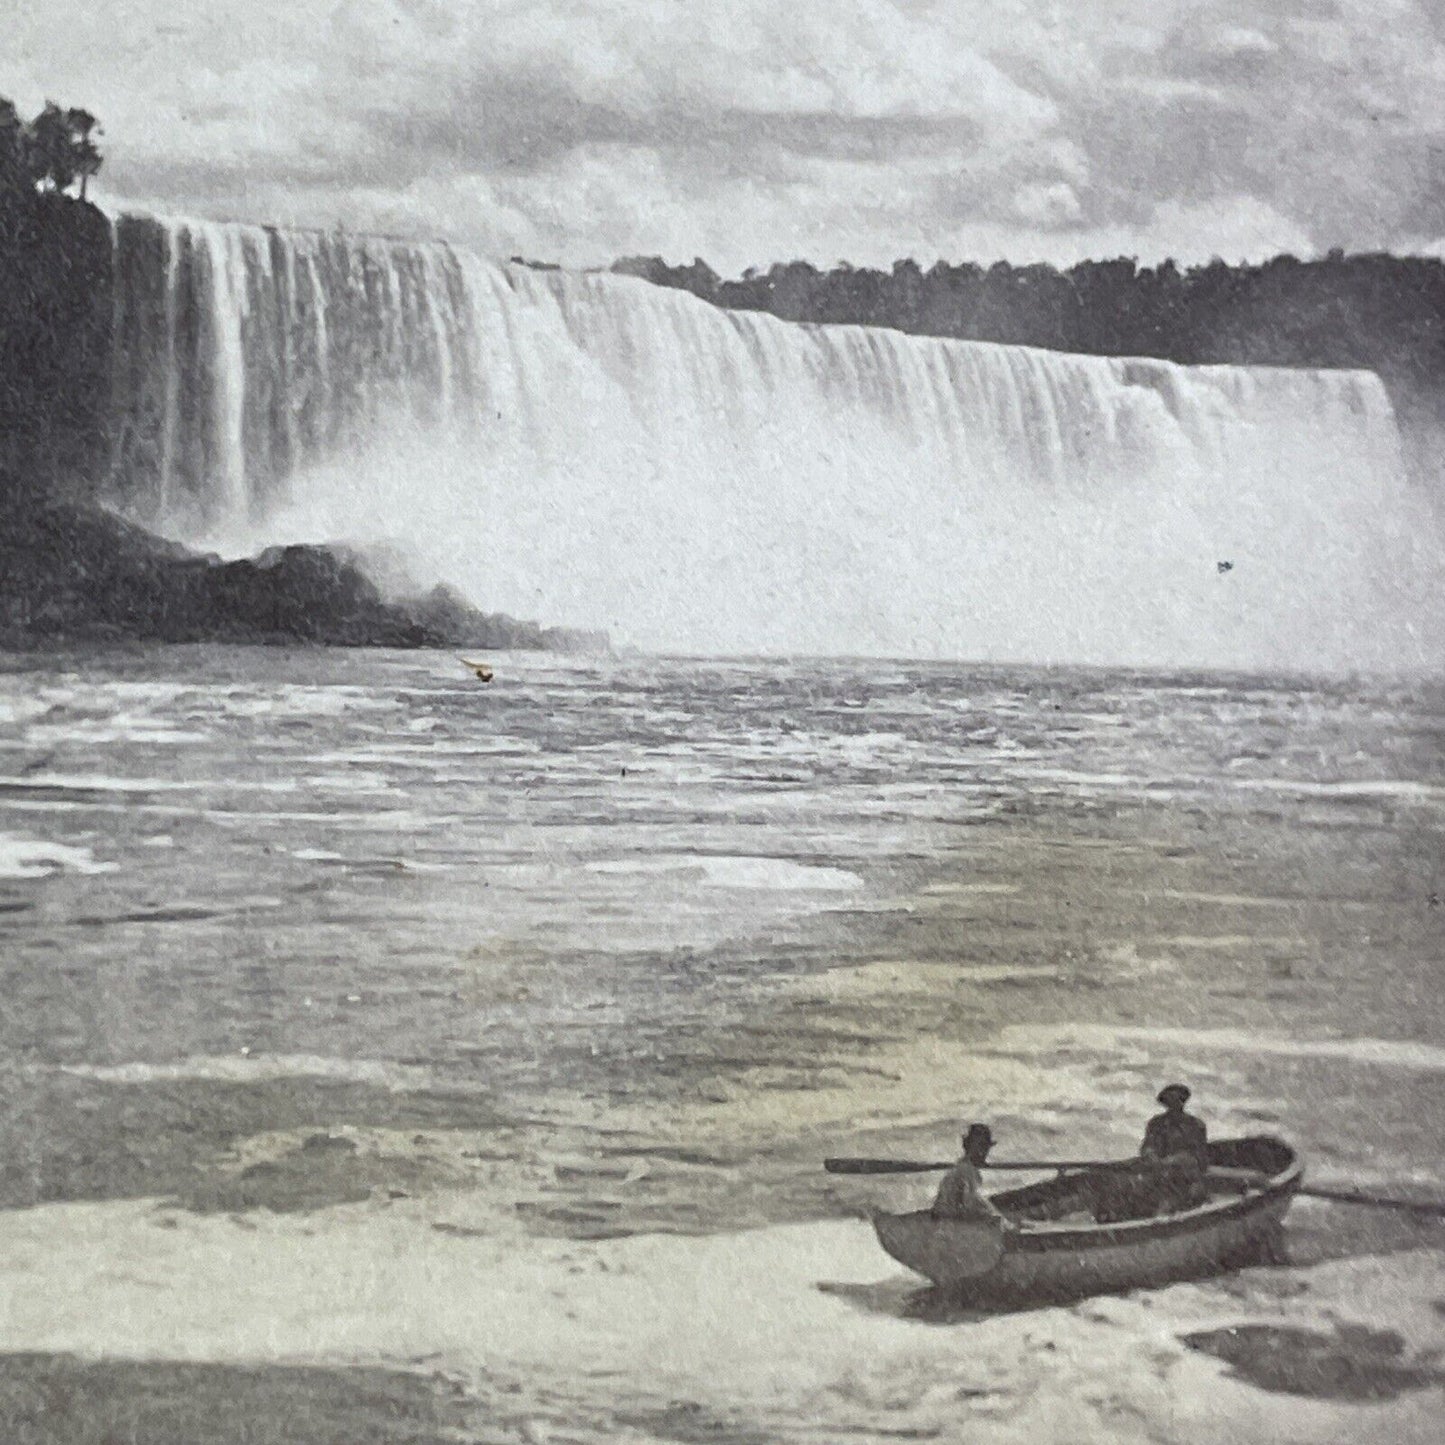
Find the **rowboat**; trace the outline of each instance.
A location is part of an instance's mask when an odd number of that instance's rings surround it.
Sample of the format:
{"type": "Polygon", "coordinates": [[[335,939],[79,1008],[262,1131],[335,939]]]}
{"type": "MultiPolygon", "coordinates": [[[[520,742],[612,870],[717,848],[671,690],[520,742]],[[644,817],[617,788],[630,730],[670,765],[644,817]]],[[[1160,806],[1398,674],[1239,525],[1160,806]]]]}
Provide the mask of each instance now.
{"type": "MultiPolygon", "coordinates": [[[[1304,1173],[1293,1149],[1278,1138],[1250,1137],[1209,1144],[1208,1200],[1194,1207],[1152,1217],[1100,1223],[1095,1219],[1099,1171],[1080,1171],[992,1196],[992,1202],[1017,1228],[985,1220],[936,1218],[928,1211],[899,1214],[876,1212],[873,1220],[878,1239],[887,1254],[944,1289],[978,1303],[1017,1303],[1038,1299],[1080,1296],[1200,1276],[1256,1259],[1270,1249],[1304,1173]]],[[[1105,1169],[1128,1169],[1128,1160],[1105,1169]]]]}

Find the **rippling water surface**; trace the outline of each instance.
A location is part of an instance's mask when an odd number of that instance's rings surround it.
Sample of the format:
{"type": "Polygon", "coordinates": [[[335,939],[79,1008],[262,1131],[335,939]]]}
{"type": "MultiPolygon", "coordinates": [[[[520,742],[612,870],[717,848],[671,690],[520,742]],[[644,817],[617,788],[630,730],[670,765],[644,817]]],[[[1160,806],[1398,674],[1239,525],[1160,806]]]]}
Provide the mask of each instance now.
{"type": "MultiPolygon", "coordinates": [[[[1084,1394],[1113,1438],[1208,1438],[1203,1420],[1168,1433],[1156,1397],[1215,1367],[1176,1343],[1150,1356],[1131,1318],[1108,1330],[1079,1309],[1038,1312],[1033,1328],[1079,1334],[1082,1376],[1036,1378],[1020,1365],[1018,1323],[910,1325],[910,1295],[856,1218],[867,1205],[927,1197],[916,1179],[841,1181],[817,1169],[824,1153],[948,1152],[960,1118],[989,1118],[1004,1156],[1128,1151],[1165,1075],[1186,1077],[1215,1132],[1285,1132],[1319,1177],[1445,1191],[1445,1007],[1439,986],[1445,928],[1445,694],[1437,685],[988,669],[936,665],[500,658],[487,688],[444,654],[175,650],[9,659],[0,675],[0,1072],[11,1269],[46,1300],[7,1317],[6,1348],[83,1349],[155,1359],[440,1362],[480,1394],[509,1390],[496,1437],[721,1439],[985,1431],[1047,1439],[1084,1394]],[[114,1262],[150,1254],[155,1333],[107,1331],[94,1299],[138,1309],[114,1262]],[[892,1394],[867,1373],[906,1357],[917,1375],[892,1394]],[[78,1251],[95,1265],[67,1286],[51,1272],[78,1251]]],[[[1434,1278],[1440,1240],[1424,1226],[1301,1203],[1293,1215],[1296,1268],[1328,1309],[1363,1298],[1359,1260],[1408,1259],[1412,1278],[1434,1278]]],[[[1262,1308],[1217,1284],[1168,1291],[1181,1320],[1262,1308]]]]}

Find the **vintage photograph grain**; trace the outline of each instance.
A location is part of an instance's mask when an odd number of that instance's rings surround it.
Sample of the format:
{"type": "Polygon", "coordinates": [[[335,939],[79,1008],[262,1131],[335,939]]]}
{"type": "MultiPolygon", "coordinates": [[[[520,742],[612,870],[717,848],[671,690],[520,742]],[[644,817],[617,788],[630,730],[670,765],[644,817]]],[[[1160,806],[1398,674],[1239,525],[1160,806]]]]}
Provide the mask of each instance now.
{"type": "Polygon", "coordinates": [[[1436,1445],[1445,1419],[1445,12],[1435,0],[4,0],[0,5],[0,1445],[1436,1445]]]}

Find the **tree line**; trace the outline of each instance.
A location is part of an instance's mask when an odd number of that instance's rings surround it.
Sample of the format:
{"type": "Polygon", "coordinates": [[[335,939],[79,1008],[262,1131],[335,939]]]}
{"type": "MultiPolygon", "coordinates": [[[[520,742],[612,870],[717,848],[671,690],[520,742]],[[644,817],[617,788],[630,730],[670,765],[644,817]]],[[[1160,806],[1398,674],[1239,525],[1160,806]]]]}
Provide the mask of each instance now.
{"type": "Polygon", "coordinates": [[[632,257],[617,262],[612,269],[693,293],[722,307],[763,311],[797,322],[883,325],[915,334],[1027,345],[1092,354],[1153,356],[1179,362],[1367,368],[1380,373],[1407,428],[1445,424],[1445,264],[1436,258],[1336,252],[1311,261],[1284,254],[1259,264],[1230,265],[1220,260],[1185,269],[1168,260],[1151,268],[1130,257],[1084,262],[1062,270],[1049,265],[895,262],[888,271],[841,264],[825,271],[803,260],[784,263],[725,281],[703,260],[673,267],[658,257],[632,257]]]}
{"type": "Polygon", "coordinates": [[[85,198],[88,180],[100,170],[102,159],[96,137],[101,133],[97,118],[84,108],[62,107],[47,99],[42,110],[27,122],[12,101],[0,96],[0,195],[31,194],[38,192],[65,193],[78,184],[81,198],[85,198]]]}

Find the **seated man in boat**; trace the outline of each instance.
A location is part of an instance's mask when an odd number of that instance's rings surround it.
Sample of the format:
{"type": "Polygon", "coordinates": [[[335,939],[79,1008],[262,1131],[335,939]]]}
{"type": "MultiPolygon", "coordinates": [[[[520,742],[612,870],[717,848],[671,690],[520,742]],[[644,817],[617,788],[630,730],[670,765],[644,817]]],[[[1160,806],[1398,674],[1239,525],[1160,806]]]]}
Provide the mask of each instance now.
{"type": "Polygon", "coordinates": [[[1090,1191],[1096,1220],[1104,1224],[1146,1218],[1192,1208],[1206,1201],[1205,1172],[1208,1166],[1206,1125],[1183,1109],[1191,1094],[1185,1085],[1173,1082],[1156,1096],[1166,1111],[1152,1118],[1146,1127],[1138,1163],[1126,1169],[1101,1171],[1090,1178],[1090,1191]]]}
{"type": "Polygon", "coordinates": [[[943,1176],[930,1211],[935,1218],[1007,1220],[983,1193],[980,1167],[985,1163],[994,1140],[988,1125],[973,1123],[962,1137],[962,1158],[943,1176]]]}
{"type": "Polygon", "coordinates": [[[1166,1111],[1149,1120],[1140,1152],[1141,1157],[1156,1181],[1160,1197],[1160,1208],[1166,1212],[1194,1207],[1208,1199],[1205,1176],[1209,1163],[1206,1128],[1202,1121],[1184,1110],[1191,1092],[1184,1084],[1171,1083],[1156,1096],[1166,1111]]]}
{"type": "Polygon", "coordinates": [[[1207,1131],[1202,1121],[1184,1110],[1191,1095],[1186,1085],[1171,1082],[1156,1097],[1166,1110],[1148,1122],[1140,1152],[1142,1158],[1162,1160],[1177,1155],[1188,1155],[1196,1161],[1201,1172],[1208,1168],[1207,1131]]]}

